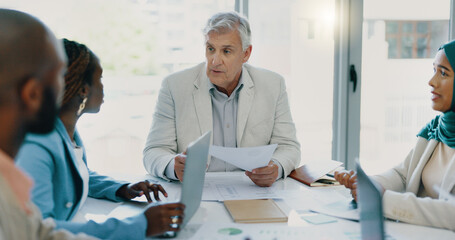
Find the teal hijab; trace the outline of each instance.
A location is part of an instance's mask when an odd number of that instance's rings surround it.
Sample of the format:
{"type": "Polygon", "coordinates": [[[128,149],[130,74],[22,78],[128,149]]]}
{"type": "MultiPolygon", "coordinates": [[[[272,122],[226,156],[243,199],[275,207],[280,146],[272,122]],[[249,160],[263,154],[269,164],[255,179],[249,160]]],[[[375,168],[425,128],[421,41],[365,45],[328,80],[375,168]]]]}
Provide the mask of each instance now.
{"type": "MultiPolygon", "coordinates": [[[[433,139],[437,141],[442,142],[452,148],[455,148],[455,94],[452,92],[452,101],[450,110],[437,116],[432,120],[416,135],[422,137],[428,140],[433,139]]],[[[438,48],[439,51],[444,50],[448,60],[453,70],[455,66],[455,41],[452,41],[438,48]]],[[[455,85],[454,90],[455,92],[455,85]]]]}

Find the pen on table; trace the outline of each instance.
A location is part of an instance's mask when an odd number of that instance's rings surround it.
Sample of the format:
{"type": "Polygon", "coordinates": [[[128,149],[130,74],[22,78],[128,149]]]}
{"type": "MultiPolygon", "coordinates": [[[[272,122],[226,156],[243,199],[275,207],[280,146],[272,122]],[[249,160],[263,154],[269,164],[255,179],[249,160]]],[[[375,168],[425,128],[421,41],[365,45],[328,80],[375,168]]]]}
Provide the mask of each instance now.
{"type": "Polygon", "coordinates": [[[327,172],[326,176],[334,178],[334,174],[328,173],[327,172]]]}

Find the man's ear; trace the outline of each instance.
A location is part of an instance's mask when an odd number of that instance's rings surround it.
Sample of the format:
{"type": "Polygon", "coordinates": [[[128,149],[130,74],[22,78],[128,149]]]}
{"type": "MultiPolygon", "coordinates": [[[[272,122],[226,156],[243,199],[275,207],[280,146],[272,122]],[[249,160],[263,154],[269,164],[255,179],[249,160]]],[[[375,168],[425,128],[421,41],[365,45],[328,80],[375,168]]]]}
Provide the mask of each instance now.
{"type": "Polygon", "coordinates": [[[41,81],[35,78],[32,78],[28,79],[20,90],[20,98],[24,106],[27,115],[33,116],[38,112],[41,107],[44,95],[44,87],[41,82],[41,81]]]}
{"type": "Polygon", "coordinates": [[[247,62],[251,55],[252,49],[252,45],[250,45],[244,52],[243,63],[247,62]]]}

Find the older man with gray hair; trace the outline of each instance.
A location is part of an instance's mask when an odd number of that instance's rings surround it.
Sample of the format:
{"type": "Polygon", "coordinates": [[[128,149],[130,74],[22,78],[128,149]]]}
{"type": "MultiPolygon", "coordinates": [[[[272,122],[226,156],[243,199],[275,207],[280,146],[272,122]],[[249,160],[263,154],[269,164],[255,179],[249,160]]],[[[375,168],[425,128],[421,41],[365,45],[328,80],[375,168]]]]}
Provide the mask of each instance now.
{"type": "MultiPolygon", "coordinates": [[[[279,144],[267,166],[244,172],[258,186],[270,186],[278,179],[286,176],[300,163],[300,146],[296,138],[296,131],[291,115],[284,80],[281,76],[273,72],[246,64],[252,52],[251,32],[248,20],[234,12],[217,13],[209,19],[204,30],[206,50],[206,62],[185,70],[172,74],[164,79],[159,95],[151,128],[144,151],[144,166],[149,173],[166,179],[183,180],[183,173],[186,156],[184,151],[189,143],[210,129],[213,134],[213,145],[228,147],[250,147],[271,144],[279,144]]],[[[242,170],[213,156],[206,171],[228,172],[242,170]]]]}

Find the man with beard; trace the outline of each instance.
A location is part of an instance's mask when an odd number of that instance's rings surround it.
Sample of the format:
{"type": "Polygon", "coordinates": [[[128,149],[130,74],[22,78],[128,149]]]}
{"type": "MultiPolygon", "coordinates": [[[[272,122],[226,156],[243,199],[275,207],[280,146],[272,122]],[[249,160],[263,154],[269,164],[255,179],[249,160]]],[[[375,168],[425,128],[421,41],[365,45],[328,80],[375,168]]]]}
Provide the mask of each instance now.
{"type": "Polygon", "coordinates": [[[39,20],[25,13],[6,9],[0,9],[0,164],[0,239],[93,239],[85,235],[75,236],[65,231],[55,231],[53,220],[42,221],[40,211],[30,202],[30,191],[34,182],[14,165],[14,159],[27,132],[46,133],[52,130],[56,115],[63,88],[63,76],[66,58],[61,45],[50,31],[39,20]]]}

